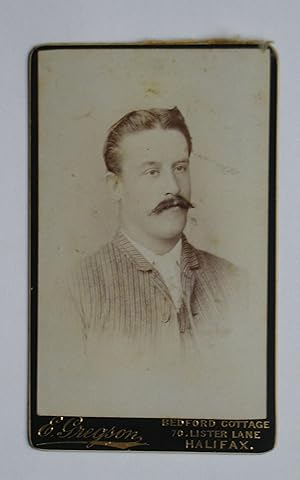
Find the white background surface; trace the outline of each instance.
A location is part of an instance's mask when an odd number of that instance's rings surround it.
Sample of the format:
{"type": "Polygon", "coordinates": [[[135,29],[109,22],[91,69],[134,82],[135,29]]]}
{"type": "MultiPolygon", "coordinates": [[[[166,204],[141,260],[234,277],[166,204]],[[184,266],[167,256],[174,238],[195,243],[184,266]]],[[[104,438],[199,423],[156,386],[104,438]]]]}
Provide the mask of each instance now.
{"type": "Polygon", "coordinates": [[[300,241],[299,214],[300,143],[299,138],[299,24],[300,4],[296,1],[279,2],[266,0],[238,1],[171,1],[153,0],[147,3],[140,0],[90,1],[2,1],[0,18],[1,58],[0,93],[1,136],[0,149],[1,172],[0,203],[1,280],[0,289],[1,311],[1,360],[0,477],[6,480],[15,479],[85,478],[160,479],[167,478],[178,479],[195,478],[204,479],[265,478],[294,480],[299,478],[298,451],[300,427],[299,355],[300,331],[298,314],[300,305],[299,284],[300,256],[297,248],[300,241]],[[180,454],[80,452],[40,452],[28,446],[26,436],[27,341],[26,295],[27,281],[27,90],[27,56],[30,49],[37,44],[52,42],[67,42],[132,41],[146,39],[204,38],[214,36],[232,36],[236,35],[273,40],[280,56],[281,90],[279,109],[280,115],[279,169],[280,189],[279,201],[280,229],[279,269],[278,374],[278,433],[276,449],[269,453],[255,456],[185,453],[180,454]]]}

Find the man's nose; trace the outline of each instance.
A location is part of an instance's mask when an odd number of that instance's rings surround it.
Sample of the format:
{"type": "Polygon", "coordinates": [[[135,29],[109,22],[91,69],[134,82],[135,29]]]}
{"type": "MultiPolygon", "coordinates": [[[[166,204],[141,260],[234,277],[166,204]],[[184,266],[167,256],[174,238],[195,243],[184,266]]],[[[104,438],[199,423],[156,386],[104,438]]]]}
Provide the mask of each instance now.
{"type": "Polygon", "coordinates": [[[164,183],[163,188],[164,186],[164,191],[165,195],[171,194],[172,195],[176,195],[180,193],[180,189],[177,178],[176,177],[173,172],[169,172],[171,173],[166,174],[164,179],[164,183]]]}

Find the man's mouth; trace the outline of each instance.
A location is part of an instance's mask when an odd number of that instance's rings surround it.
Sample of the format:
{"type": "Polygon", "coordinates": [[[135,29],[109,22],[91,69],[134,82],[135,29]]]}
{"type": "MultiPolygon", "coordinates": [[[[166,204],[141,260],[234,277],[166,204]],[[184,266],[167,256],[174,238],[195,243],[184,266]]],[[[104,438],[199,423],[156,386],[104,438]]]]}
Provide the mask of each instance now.
{"type": "Polygon", "coordinates": [[[172,209],[177,208],[175,209],[183,208],[178,202],[174,202],[174,204],[169,206],[164,209],[167,210],[172,209]]]}
{"type": "Polygon", "coordinates": [[[194,208],[194,205],[183,197],[179,196],[174,197],[166,199],[161,202],[152,210],[151,214],[159,214],[166,210],[174,208],[178,209],[181,208],[186,210],[190,208],[194,208]]]}

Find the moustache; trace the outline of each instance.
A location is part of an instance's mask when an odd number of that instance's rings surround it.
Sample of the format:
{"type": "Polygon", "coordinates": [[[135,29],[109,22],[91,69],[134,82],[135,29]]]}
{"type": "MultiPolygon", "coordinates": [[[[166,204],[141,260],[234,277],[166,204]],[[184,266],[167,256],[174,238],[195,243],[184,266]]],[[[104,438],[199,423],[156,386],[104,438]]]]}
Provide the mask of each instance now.
{"type": "Polygon", "coordinates": [[[163,211],[169,209],[169,208],[178,206],[179,207],[187,210],[190,208],[194,208],[193,204],[183,197],[179,195],[176,195],[176,196],[169,198],[166,199],[161,202],[152,210],[151,215],[154,214],[159,214],[163,211]]]}

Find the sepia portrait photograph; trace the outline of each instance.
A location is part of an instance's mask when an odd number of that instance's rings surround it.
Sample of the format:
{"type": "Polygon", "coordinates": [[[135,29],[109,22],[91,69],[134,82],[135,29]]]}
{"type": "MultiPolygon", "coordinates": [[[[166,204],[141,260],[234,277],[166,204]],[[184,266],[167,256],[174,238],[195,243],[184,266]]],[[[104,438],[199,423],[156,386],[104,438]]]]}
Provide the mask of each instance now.
{"type": "Polygon", "coordinates": [[[270,119],[272,50],[255,45],[224,46],[198,45],[80,46],[44,46],[35,51],[36,79],[33,86],[37,98],[33,156],[35,176],[32,180],[34,220],[37,229],[34,250],[36,261],[36,299],[33,349],[37,416],[159,419],[163,418],[226,419],[230,421],[268,418],[268,388],[270,338],[270,238],[270,147],[272,128],[270,119]]]}

